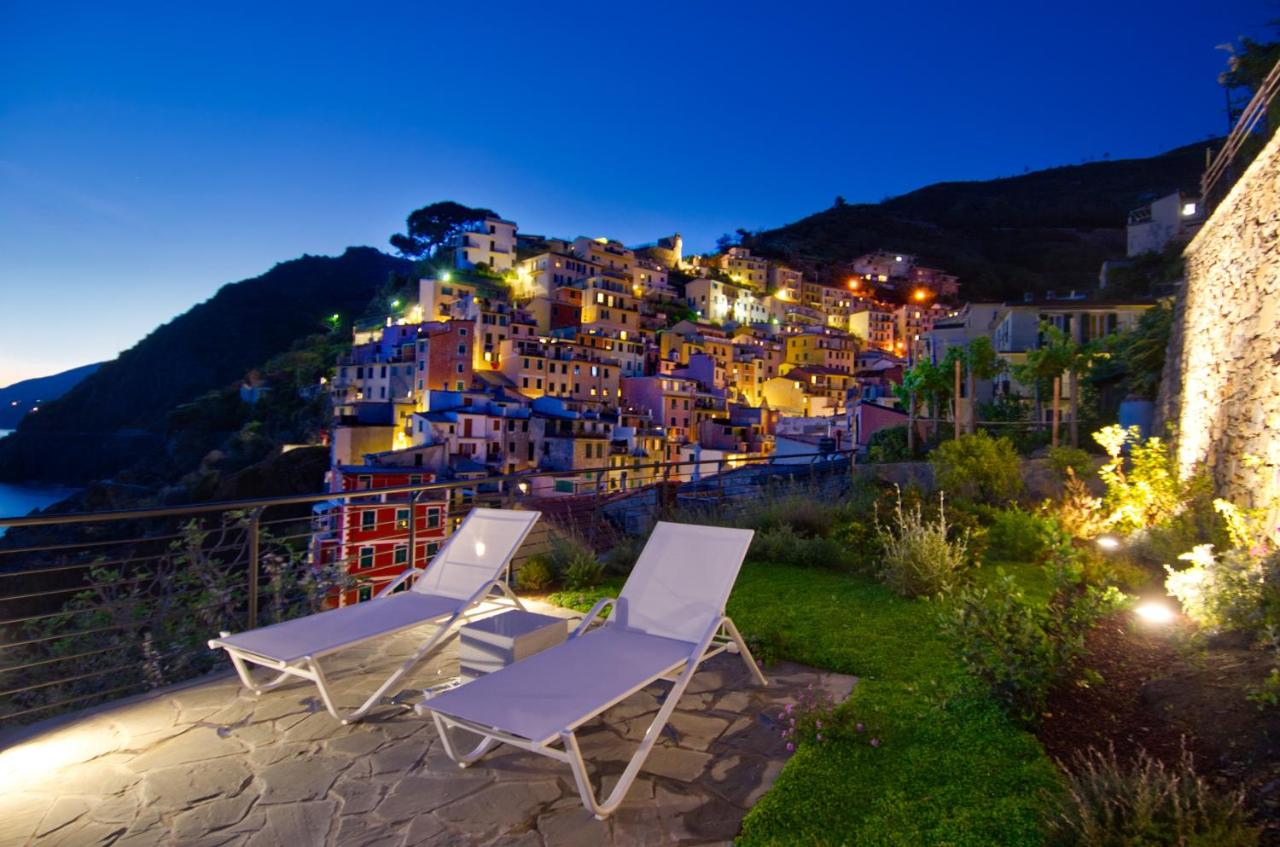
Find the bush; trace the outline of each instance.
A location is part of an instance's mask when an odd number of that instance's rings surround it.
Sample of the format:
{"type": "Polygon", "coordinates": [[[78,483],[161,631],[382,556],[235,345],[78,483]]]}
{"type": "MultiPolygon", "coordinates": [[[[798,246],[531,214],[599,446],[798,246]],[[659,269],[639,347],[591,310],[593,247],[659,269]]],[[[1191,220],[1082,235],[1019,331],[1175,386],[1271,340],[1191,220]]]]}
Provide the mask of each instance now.
{"type": "Polygon", "coordinates": [[[548,558],[548,562],[567,590],[580,590],[597,586],[603,577],[604,568],[589,545],[574,536],[557,538],[552,544],[548,558]]]}
{"type": "Polygon", "coordinates": [[[1036,562],[1041,558],[1050,544],[1050,540],[1060,532],[1056,522],[1052,517],[1036,515],[1014,508],[998,511],[987,530],[986,537],[990,558],[1007,561],[1036,562]]]}
{"type": "Polygon", "coordinates": [[[1242,509],[1223,499],[1214,502],[1215,510],[1221,517],[1231,547],[1220,554],[1215,554],[1212,544],[1201,544],[1178,558],[1191,563],[1189,567],[1177,569],[1167,566],[1166,590],[1180,601],[1186,614],[1200,625],[1208,628],[1240,630],[1257,635],[1280,626],[1280,549],[1269,525],[1265,509],[1242,509]]]}
{"type": "Polygon", "coordinates": [[[789,525],[780,526],[755,534],[747,556],[751,561],[772,563],[796,567],[837,569],[841,570],[849,568],[849,560],[845,549],[837,540],[818,537],[807,537],[800,535],[789,525]]]}
{"type": "Polygon", "coordinates": [[[925,520],[922,505],[904,506],[900,492],[894,508],[892,525],[882,525],[877,518],[877,533],[883,552],[879,576],[884,583],[900,595],[913,597],[928,596],[952,590],[959,582],[967,562],[967,533],[955,540],[949,538],[945,507],[940,494],[938,517],[933,520],[925,520]]]}
{"type": "Polygon", "coordinates": [[[545,556],[539,555],[528,559],[518,568],[515,574],[517,586],[520,590],[531,591],[541,591],[550,586],[554,579],[555,575],[545,556]]]}
{"type": "Polygon", "coordinates": [[[1077,476],[1071,467],[1065,469],[1065,482],[1063,495],[1055,507],[1056,516],[1059,526],[1073,537],[1083,539],[1092,539],[1104,533],[1108,526],[1107,514],[1104,508],[1102,499],[1093,496],[1083,481],[1077,476]]]}
{"type": "Polygon", "coordinates": [[[604,569],[601,563],[593,557],[575,559],[565,569],[562,574],[562,581],[565,588],[572,591],[577,591],[595,587],[601,582],[604,574],[604,569]]]}
{"type": "Polygon", "coordinates": [[[907,427],[903,425],[881,429],[872,434],[868,442],[868,460],[873,463],[887,463],[907,461],[912,458],[908,451],[907,427]]]}
{"type": "Polygon", "coordinates": [[[845,560],[850,568],[861,572],[870,573],[874,572],[883,554],[878,533],[874,524],[855,519],[846,519],[836,524],[832,531],[831,538],[842,547],[845,560]]]}
{"type": "Polygon", "coordinates": [[[940,444],[931,455],[931,460],[939,486],[954,497],[992,505],[1005,503],[1016,499],[1022,488],[1022,479],[1018,454],[1009,439],[1003,437],[994,439],[982,431],[940,444]]]}
{"type": "Polygon", "coordinates": [[[1050,465],[1059,476],[1065,480],[1069,475],[1082,479],[1092,476],[1094,472],[1094,463],[1092,457],[1085,450],[1075,447],[1065,446],[1051,447],[1048,454],[1050,465]]]}
{"type": "Polygon", "coordinates": [[[630,573],[639,557],[646,541],[644,537],[633,535],[625,535],[614,544],[605,555],[604,562],[605,570],[611,574],[624,576],[630,573]]]}
{"type": "Polygon", "coordinates": [[[790,490],[776,493],[748,502],[742,514],[736,523],[740,526],[762,532],[783,527],[789,527],[802,537],[824,537],[829,535],[836,517],[837,508],[829,500],[807,491],[790,490]]]}
{"type": "Polygon", "coordinates": [[[1085,633],[1104,615],[1119,607],[1123,597],[1113,588],[1103,590],[1083,585],[1078,574],[1060,561],[1051,567],[1052,593],[1047,603],[1029,599],[1012,576],[999,569],[994,584],[989,587],[971,587],[956,593],[940,617],[941,628],[958,643],[963,661],[989,688],[992,695],[1012,717],[1030,726],[1038,722],[1050,689],[1070,672],[1077,659],[1083,654],[1085,633]]]}
{"type": "Polygon", "coordinates": [[[1181,481],[1171,449],[1162,439],[1155,437],[1142,441],[1138,427],[1123,428],[1113,424],[1092,435],[1108,454],[1108,460],[1098,471],[1107,488],[1105,504],[1109,512],[1108,522],[1117,531],[1126,532],[1165,525],[1184,509],[1189,495],[1188,486],[1181,481]]]}
{"type": "Polygon", "coordinates": [[[1170,768],[1141,751],[1131,767],[1123,766],[1112,749],[1105,754],[1095,750],[1078,755],[1067,772],[1068,789],[1057,812],[1047,821],[1050,847],[1135,847],[1139,845],[1186,845],[1190,847],[1251,847],[1259,842],[1259,831],[1247,822],[1243,792],[1217,793],[1194,769],[1190,755],[1184,750],[1181,760],[1170,768]]]}

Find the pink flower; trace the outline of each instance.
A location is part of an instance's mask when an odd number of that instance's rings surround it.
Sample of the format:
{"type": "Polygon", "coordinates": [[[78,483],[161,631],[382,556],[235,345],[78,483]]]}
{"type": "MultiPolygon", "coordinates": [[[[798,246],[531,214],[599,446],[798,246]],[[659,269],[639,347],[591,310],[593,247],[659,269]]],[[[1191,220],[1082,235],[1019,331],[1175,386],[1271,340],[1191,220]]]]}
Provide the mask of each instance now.
{"type": "Polygon", "coordinates": [[[819,732],[816,736],[816,740],[820,742],[821,741],[823,740],[823,735],[819,732]]]}
{"type": "Polygon", "coordinates": [[[793,710],[793,704],[787,704],[785,708],[786,713],[790,714],[793,710]]]}
{"type": "Polygon", "coordinates": [[[879,747],[881,743],[878,738],[872,738],[870,741],[870,745],[873,747],[879,747]]]}
{"type": "Polygon", "coordinates": [[[821,720],[815,720],[815,725],[817,729],[821,729],[822,728],[822,724],[821,720]]]}
{"type": "Polygon", "coordinates": [[[865,727],[863,723],[860,722],[855,725],[855,730],[860,733],[864,731],[865,727]]]}
{"type": "Polygon", "coordinates": [[[789,741],[786,745],[787,752],[794,752],[795,748],[794,744],[789,741]]]}

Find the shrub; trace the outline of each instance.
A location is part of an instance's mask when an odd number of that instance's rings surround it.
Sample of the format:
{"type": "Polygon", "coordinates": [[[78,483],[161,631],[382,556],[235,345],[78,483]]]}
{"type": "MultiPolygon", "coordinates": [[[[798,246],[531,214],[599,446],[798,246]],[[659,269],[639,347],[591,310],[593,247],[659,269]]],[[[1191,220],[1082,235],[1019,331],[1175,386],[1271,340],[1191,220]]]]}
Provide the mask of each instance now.
{"type": "Polygon", "coordinates": [[[1079,755],[1068,769],[1068,790],[1062,798],[1059,809],[1047,820],[1048,842],[1053,847],[1133,847],[1137,845],[1186,845],[1192,847],[1251,847],[1258,843],[1259,831],[1248,823],[1242,791],[1217,793],[1194,769],[1190,755],[1184,750],[1180,761],[1170,768],[1141,751],[1130,768],[1122,765],[1112,748],[1106,754],[1095,750],[1079,755]]]}
{"type": "Polygon", "coordinates": [[[1070,475],[1080,478],[1087,478],[1094,473],[1094,465],[1092,457],[1083,449],[1067,446],[1051,447],[1048,454],[1050,465],[1059,476],[1065,480],[1070,475]]]}
{"type": "Polygon", "coordinates": [[[1104,533],[1108,526],[1107,514],[1101,498],[1095,497],[1071,467],[1065,469],[1065,481],[1063,495],[1055,507],[1056,518],[1060,527],[1075,538],[1092,539],[1104,533]]]}
{"type": "Polygon", "coordinates": [[[574,560],[566,567],[562,574],[562,581],[566,589],[574,591],[596,587],[602,580],[604,573],[603,565],[593,557],[589,558],[582,557],[574,560]]]}
{"type": "Polygon", "coordinates": [[[1108,488],[1105,502],[1108,512],[1108,523],[1118,531],[1125,532],[1164,525],[1183,510],[1189,495],[1188,486],[1181,481],[1171,449],[1162,439],[1154,436],[1142,442],[1138,427],[1123,428],[1113,424],[1092,435],[1108,454],[1108,460],[1097,472],[1108,488]]]}
{"type": "Polygon", "coordinates": [[[1022,482],[1019,458],[1013,444],[1006,438],[992,438],[983,431],[942,443],[930,455],[939,486],[955,497],[988,504],[1000,504],[1014,500],[1021,491],[1022,482]]]}
{"type": "Polygon", "coordinates": [[[1280,562],[1275,554],[1258,557],[1245,550],[1234,548],[1215,555],[1212,545],[1197,545],[1194,550],[1178,557],[1191,564],[1182,570],[1167,566],[1166,590],[1180,601],[1185,613],[1200,626],[1215,630],[1224,629],[1257,632],[1273,621],[1280,609],[1280,562]]]}
{"type": "Polygon", "coordinates": [[[837,507],[829,500],[807,491],[793,489],[771,494],[759,499],[749,501],[737,522],[741,526],[761,532],[788,526],[797,534],[806,537],[824,537],[828,535],[836,518],[837,507]]]}
{"type": "Polygon", "coordinates": [[[916,597],[951,591],[959,582],[967,561],[967,533],[954,541],[949,536],[944,502],[940,493],[938,517],[933,520],[925,520],[922,505],[904,506],[900,492],[894,508],[891,525],[882,525],[877,518],[877,533],[883,552],[879,576],[884,583],[900,595],[916,597]]]}
{"type": "Polygon", "coordinates": [[[789,525],[784,524],[755,534],[747,557],[752,561],[811,568],[848,569],[849,561],[845,548],[836,540],[818,537],[807,537],[800,535],[789,525]]]}
{"type": "Polygon", "coordinates": [[[1036,515],[1014,508],[998,511],[987,531],[986,539],[990,556],[996,560],[1035,562],[1044,554],[1052,539],[1060,531],[1053,517],[1036,515]]]}
{"type": "Polygon", "coordinates": [[[1050,568],[1054,589],[1047,603],[1029,599],[1012,576],[999,569],[994,584],[988,587],[971,587],[956,593],[939,618],[943,630],[958,643],[963,661],[989,688],[993,696],[1012,717],[1030,726],[1038,722],[1050,689],[1068,674],[1083,652],[1085,634],[1104,615],[1118,607],[1123,597],[1113,588],[1103,590],[1083,585],[1078,574],[1060,561],[1050,568]]]}
{"type": "Polygon", "coordinates": [[[881,429],[872,434],[868,442],[868,460],[873,463],[887,463],[907,461],[912,458],[908,451],[907,429],[905,425],[881,429]]]}
{"type": "Polygon", "coordinates": [[[609,550],[605,555],[604,562],[605,570],[609,573],[617,575],[628,575],[633,568],[645,544],[645,538],[637,535],[623,535],[609,550]]]}
{"type": "Polygon", "coordinates": [[[874,571],[883,554],[878,533],[874,524],[855,519],[847,519],[836,524],[832,531],[831,538],[842,547],[845,561],[851,569],[863,572],[870,573],[874,571]]]}
{"type": "Polygon", "coordinates": [[[540,555],[529,558],[521,565],[515,574],[517,586],[520,590],[537,591],[546,589],[553,582],[555,575],[545,556],[540,555]]]}
{"type": "Polygon", "coordinates": [[[548,562],[567,590],[580,590],[597,586],[603,577],[603,565],[598,561],[594,552],[584,541],[572,536],[557,538],[552,544],[548,558],[548,562]]]}

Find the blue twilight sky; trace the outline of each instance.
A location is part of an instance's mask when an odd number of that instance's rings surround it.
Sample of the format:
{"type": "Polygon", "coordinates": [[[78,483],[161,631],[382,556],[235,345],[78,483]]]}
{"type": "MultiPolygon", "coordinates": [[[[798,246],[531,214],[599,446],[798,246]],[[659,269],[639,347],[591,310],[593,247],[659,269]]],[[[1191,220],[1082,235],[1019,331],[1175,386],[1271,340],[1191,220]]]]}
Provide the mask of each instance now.
{"type": "Polygon", "coordinates": [[[229,281],[256,275],[282,259],[386,241],[412,208],[441,198],[490,207],[537,233],[608,235],[633,244],[681,230],[692,249],[708,248],[722,232],[781,224],[830,205],[835,195],[869,202],[939,180],[988,178],[1100,156],[1143,156],[1224,132],[1223,94],[1215,81],[1226,57],[1214,47],[1244,34],[1267,36],[1280,8],[1271,0],[1039,3],[894,2],[669,4],[445,3],[68,3],[0,1],[0,384],[110,357],[229,281]]]}

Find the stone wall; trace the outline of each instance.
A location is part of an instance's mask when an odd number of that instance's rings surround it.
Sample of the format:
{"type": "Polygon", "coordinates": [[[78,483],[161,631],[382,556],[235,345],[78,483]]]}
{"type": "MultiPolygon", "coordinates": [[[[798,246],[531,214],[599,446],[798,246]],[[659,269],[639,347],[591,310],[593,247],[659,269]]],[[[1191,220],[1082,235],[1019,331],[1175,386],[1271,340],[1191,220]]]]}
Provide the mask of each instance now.
{"type": "Polygon", "coordinates": [[[1174,424],[1178,464],[1184,475],[1202,468],[1211,473],[1221,495],[1241,504],[1274,506],[1280,497],[1280,136],[1277,132],[1186,248],[1186,284],[1178,303],[1161,390],[1157,427],[1166,422],[1174,424]]]}

